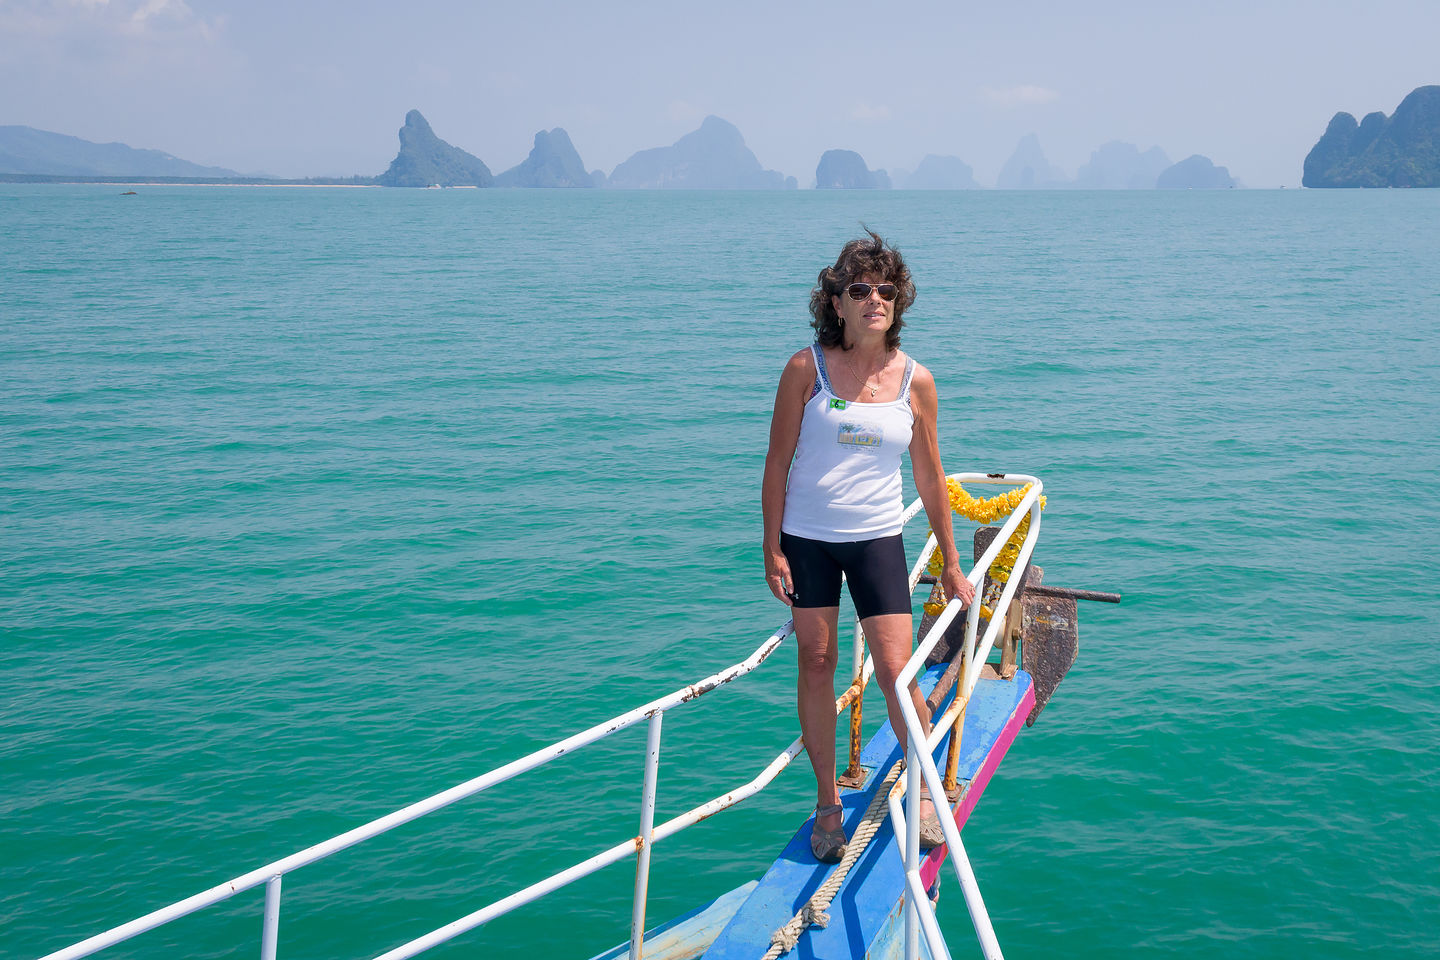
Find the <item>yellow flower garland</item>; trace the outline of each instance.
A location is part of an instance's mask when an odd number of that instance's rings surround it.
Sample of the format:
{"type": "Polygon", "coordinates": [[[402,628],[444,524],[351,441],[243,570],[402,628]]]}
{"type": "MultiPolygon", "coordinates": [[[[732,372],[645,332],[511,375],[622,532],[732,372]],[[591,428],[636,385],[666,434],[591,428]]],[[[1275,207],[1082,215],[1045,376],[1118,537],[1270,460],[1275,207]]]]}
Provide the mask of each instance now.
{"type": "MultiPolygon", "coordinates": [[[[971,496],[956,479],[947,478],[948,497],[952,511],[962,517],[980,524],[990,524],[1010,516],[1033,484],[1026,484],[985,499],[977,499],[971,496]]],[[[991,582],[985,596],[981,598],[980,615],[989,620],[993,615],[993,605],[998,602],[1003,585],[1009,579],[1030,524],[1028,514],[1020,523],[987,571],[991,582]]],[[[927,571],[938,578],[942,573],[944,562],[942,551],[937,546],[927,566],[927,571]]],[[[928,600],[924,605],[925,614],[937,615],[943,611],[945,604],[928,600]]],[[[1042,511],[1046,504],[1046,497],[1040,496],[1039,501],[1042,511]]]]}

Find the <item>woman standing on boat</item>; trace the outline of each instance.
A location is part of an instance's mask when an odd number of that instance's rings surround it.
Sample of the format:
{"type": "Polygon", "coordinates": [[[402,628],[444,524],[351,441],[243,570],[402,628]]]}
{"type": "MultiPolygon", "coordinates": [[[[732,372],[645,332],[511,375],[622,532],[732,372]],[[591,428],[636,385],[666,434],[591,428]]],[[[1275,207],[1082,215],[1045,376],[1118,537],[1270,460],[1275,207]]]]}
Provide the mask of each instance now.
{"type": "MultiPolygon", "coordinates": [[[[937,439],[937,390],[931,373],[900,350],[901,315],[915,300],[915,287],[900,254],[870,230],[867,237],[846,243],[834,265],[821,270],[810,304],[816,343],[792,355],[782,372],[774,408],[762,489],[765,570],[768,585],[777,598],[791,606],[799,655],[798,708],[803,740],[817,780],[817,806],[811,850],[823,862],[839,862],[846,845],[836,775],[834,675],[838,658],[838,609],[842,571],[872,655],[891,723],[904,749],[906,735],[893,684],[912,653],[912,600],[902,537],[901,457],[909,449],[915,484],[946,562],[940,580],[944,596],[970,602],[974,592],[959,564],[937,439]]],[[[925,796],[921,809],[922,847],[944,842],[932,802],[925,796]]],[[[914,683],[909,694],[928,731],[930,712],[914,683]]]]}

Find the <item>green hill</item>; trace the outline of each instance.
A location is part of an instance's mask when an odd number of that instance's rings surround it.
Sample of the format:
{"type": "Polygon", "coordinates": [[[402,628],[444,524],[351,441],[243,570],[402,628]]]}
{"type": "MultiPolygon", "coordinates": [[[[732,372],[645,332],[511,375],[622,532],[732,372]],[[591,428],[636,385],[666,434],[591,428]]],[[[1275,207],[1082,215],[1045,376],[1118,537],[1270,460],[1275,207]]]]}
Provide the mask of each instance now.
{"type": "Polygon", "coordinates": [[[233,178],[242,176],[232,170],[195,164],[157,150],[136,149],[117,142],[102,144],[26,126],[0,126],[0,174],[75,177],[134,177],[233,178]]]}

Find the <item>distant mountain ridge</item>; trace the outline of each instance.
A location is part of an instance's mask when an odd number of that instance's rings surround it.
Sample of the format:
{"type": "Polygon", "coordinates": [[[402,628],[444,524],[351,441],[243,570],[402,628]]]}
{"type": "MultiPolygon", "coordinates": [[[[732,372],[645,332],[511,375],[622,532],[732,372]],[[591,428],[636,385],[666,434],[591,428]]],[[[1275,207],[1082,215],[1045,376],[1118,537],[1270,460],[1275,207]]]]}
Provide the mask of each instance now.
{"type": "Polygon", "coordinates": [[[608,179],[608,186],[629,189],[681,188],[686,189],[774,189],[795,188],[795,181],[776,171],[765,169],[746,145],[738,127],[714,115],[706,117],[698,129],[682,137],[670,146],[641,150],[614,168],[608,179]]]}
{"type": "Polygon", "coordinates": [[[1073,186],[1082,189],[1154,189],[1158,176],[1172,164],[1163,150],[1156,146],[1142,153],[1134,144],[1118,141],[1112,141],[1104,144],[1092,153],[1090,161],[1079,169],[1073,186]]]}
{"type": "Polygon", "coordinates": [[[1358,125],[1353,115],[1345,112],[1336,113],[1322,136],[1304,159],[1302,186],[1309,188],[1369,187],[1440,187],[1440,85],[1418,87],[1404,98],[1389,118],[1379,111],[1368,114],[1358,125]]]}
{"type": "Polygon", "coordinates": [[[406,115],[404,125],[399,129],[400,150],[385,172],[376,179],[381,186],[426,187],[432,185],[489,187],[493,182],[493,177],[488,167],[478,158],[438,138],[419,111],[412,109],[406,115]]]}
{"type": "Polygon", "coordinates": [[[136,149],[117,142],[102,144],[26,126],[0,126],[0,173],[90,177],[161,177],[238,178],[241,174],[225,168],[198,165],[158,150],[136,149]]]}

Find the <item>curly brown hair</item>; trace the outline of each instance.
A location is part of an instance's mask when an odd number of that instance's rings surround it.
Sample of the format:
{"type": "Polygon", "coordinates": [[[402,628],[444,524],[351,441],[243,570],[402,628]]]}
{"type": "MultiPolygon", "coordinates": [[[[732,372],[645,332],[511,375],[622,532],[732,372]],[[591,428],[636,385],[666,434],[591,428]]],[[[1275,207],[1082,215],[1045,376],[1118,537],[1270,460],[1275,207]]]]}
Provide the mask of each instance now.
{"type": "Polygon", "coordinates": [[[893,322],[886,334],[887,349],[897,349],[900,344],[900,331],[904,325],[902,314],[915,301],[916,291],[910,273],[899,252],[872,230],[864,228],[868,236],[850,241],[843,248],[834,265],[821,269],[810,299],[810,311],[817,341],[823,346],[845,348],[843,340],[843,325],[832,304],[832,297],[843,296],[846,287],[864,274],[875,275],[897,286],[897,295],[893,305],[893,322]]]}

